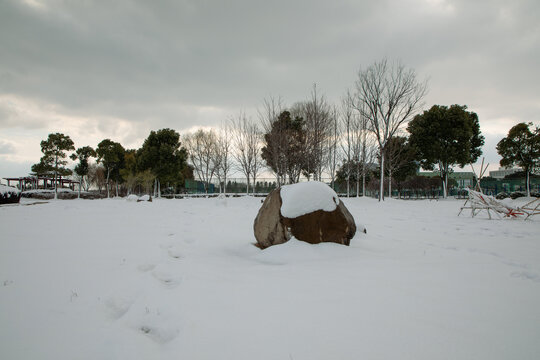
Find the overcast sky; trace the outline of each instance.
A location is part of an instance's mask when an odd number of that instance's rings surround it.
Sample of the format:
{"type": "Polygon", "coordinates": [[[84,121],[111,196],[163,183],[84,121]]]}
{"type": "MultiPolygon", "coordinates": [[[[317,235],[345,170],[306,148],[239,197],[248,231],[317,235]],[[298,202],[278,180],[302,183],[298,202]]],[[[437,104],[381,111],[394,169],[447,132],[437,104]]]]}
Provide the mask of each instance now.
{"type": "Polygon", "coordinates": [[[383,58],[400,61],[417,72],[420,79],[428,78],[429,90],[424,106],[460,104],[477,113],[486,142],[483,151],[492,169],[499,167],[495,144],[518,122],[532,122],[540,126],[540,1],[477,1],[425,0],[375,1],[266,1],[144,0],[136,1],[0,0],[0,177],[26,175],[41,156],[39,143],[51,132],[61,132],[70,136],[78,147],[89,145],[94,147],[106,137],[119,142],[126,148],[138,148],[150,132],[169,126],[182,134],[196,126],[215,126],[242,110],[254,117],[265,96],[279,96],[288,104],[307,99],[314,82],[330,102],[337,102],[348,88],[353,88],[358,71],[383,58]]]}

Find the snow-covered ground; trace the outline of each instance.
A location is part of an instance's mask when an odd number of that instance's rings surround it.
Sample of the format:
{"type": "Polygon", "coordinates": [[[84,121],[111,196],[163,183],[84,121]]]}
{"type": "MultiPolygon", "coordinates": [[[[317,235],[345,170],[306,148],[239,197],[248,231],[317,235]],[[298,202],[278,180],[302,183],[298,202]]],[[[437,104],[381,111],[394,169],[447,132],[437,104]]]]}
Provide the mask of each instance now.
{"type": "Polygon", "coordinates": [[[331,243],[311,245],[294,240],[262,251],[254,246],[253,221],[261,204],[261,198],[214,198],[131,202],[124,200],[64,200],[25,206],[30,200],[22,199],[22,204],[0,206],[0,359],[310,359],[540,359],[540,221],[494,220],[456,216],[463,201],[388,201],[382,204],[372,199],[342,199],[357,221],[367,227],[368,234],[358,232],[348,247],[331,243]]]}

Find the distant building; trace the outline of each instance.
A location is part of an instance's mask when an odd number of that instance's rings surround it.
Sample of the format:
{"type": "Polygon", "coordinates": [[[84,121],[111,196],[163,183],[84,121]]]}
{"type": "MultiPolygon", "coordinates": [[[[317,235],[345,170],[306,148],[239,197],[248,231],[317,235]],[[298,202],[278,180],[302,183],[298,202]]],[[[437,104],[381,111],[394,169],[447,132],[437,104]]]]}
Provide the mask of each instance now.
{"type": "Polygon", "coordinates": [[[510,175],[517,172],[524,171],[520,168],[499,168],[499,170],[491,171],[489,172],[489,176],[496,179],[503,179],[505,176],[510,175]]]}
{"type": "Polygon", "coordinates": [[[474,173],[472,172],[455,172],[451,174],[450,173],[449,178],[456,180],[459,188],[473,187],[474,183],[474,173]]]}

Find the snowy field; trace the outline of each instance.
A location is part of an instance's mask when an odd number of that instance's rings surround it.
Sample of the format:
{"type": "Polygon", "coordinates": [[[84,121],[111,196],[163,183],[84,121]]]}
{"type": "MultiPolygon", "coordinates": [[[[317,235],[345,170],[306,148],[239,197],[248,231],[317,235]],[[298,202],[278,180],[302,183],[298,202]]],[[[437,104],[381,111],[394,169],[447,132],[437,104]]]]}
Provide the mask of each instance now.
{"type": "Polygon", "coordinates": [[[294,240],[262,251],[254,246],[253,223],[262,199],[246,197],[229,199],[158,200],[140,203],[123,200],[63,200],[27,206],[12,205],[0,206],[0,359],[276,359],[293,360],[336,359],[540,359],[540,216],[532,221],[483,219],[457,215],[463,201],[387,201],[383,204],[371,199],[342,199],[357,221],[367,227],[368,234],[357,233],[349,247],[333,244],[311,245],[294,240]]]}

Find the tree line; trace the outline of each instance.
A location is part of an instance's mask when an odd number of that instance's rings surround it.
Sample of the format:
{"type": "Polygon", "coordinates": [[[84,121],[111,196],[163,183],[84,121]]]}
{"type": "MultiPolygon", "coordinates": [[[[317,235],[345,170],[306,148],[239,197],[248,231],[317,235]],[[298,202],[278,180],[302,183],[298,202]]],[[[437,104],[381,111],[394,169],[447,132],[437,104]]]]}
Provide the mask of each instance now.
{"type": "MultiPolygon", "coordinates": [[[[449,182],[448,178],[453,166],[474,163],[481,155],[484,142],[477,114],[469,111],[465,105],[435,105],[420,113],[427,90],[427,83],[419,80],[414,70],[406,68],[402,63],[383,59],[359,71],[352,90],[347,91],[338,104],[330,104],[315,85],[307,99],[285,106],[281,98],[271,97],[264,99],[255,120],[243,112],[223,122],[219,127],[208,130],[201,129],[183,136],[171,128],[152,131],[140,149],[126,149],[120,144],[109,139],[102,140],[95,149],[87,146],[75,150],[70,138],[62,134],[52,134],[40,144],[44,157],[31,168],[35,174],[52,176],[69,175],[72,171],[66,168],[66,151],[74,151],[70,158],[78,161],[73,172],[86,190],[92,182],[100,189],[105,186],[108,196],[113,188],[118,195],[120,185],[131,192],[137,187],[148,193],[152,187],[160,194],[162,186],[175,191],[182,188],[186,179],[196,179],[203,183],[206,193],[210,184],[217,180],[220,192],[227,192],[227,181],[233,172],[240,172],[247,180],[247,192],[254,191],[257,179],[265,172],[272,172],[278,186],[300,181],[301,177],[318,181],[328,176],[333,187],[336,181],[345,184],[347,196],[355,189],[356,195],[365,194],[368,181],[379,183],[379,200],[384,200],[385,184],[388,188],[388,194],[392,194],[392,184],[420,183],[412,180],[420,168],[439,171],[445,198],[449,182]],[[96,158],[96,164],[88,163],[91,157],[96,158]]],[[[527,174],[538,170],[539,129],[528,130],[531,124],[519,124],[510,130],[509,135],[498,144],[497,149],[502,158],[501,166],[516,164],[523,167],[527,174]]]]}
{"type": "Polygon", "coordinates": [[[179,133],[171,129],[162,129],[157,131],[151,131],[140,149],[126,149],[119,143],[106,138],[100,142],[95,149],[87,145],[76,150],[70,137],[61,133],[49,134],[48,138],[40,143],[43,155],[39,163],[33,165],[31,169],[35,175],[53,177],[74,175],[79,182],[79,191],[84,188],[87,192],[92,183],[101,191],[105,187],[108,198],[113,189],[118,197],[120,186],[125,186],[128,193],[133,192],[137,186],[148,194],[153,186],[160,190],[161,184],[171,187],[183,186],[185,179],[193,178],[192,168],[187,163],[187,150],[181,146],[179,133]],[[77,162],[73,170],[66,167],[67,166],[67,151],[74,151],[69,158],[77,162]],[[95,158],[95,163],[90,163],[90,158],[95,158]]]}

